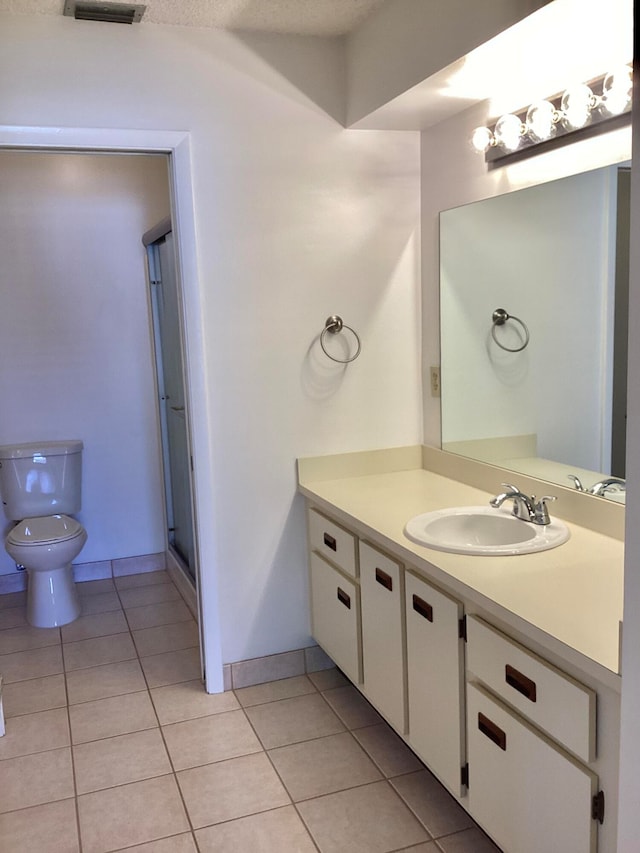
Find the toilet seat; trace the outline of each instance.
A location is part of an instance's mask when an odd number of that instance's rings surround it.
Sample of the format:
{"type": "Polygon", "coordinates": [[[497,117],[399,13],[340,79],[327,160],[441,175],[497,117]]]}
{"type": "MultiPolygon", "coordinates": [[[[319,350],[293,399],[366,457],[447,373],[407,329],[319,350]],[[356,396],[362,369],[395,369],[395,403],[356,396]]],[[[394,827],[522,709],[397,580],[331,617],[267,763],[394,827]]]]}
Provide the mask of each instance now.
{"type": "Polygon", "coordinates": [[[48,516],[23,519],[11,530],[6,540],[8,544],[16,546],[44,545],[67,541],[83,535],[85,528],[75,519],[65,515],[48,516]]]}

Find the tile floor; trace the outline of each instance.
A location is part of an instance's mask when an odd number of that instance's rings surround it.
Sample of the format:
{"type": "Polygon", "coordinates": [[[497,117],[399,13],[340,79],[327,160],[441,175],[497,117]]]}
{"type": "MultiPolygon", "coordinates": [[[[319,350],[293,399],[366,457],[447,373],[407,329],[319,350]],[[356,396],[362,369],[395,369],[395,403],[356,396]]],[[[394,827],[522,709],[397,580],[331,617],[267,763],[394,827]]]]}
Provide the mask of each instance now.
{"type": "Polygon", "coordinates": [[[33,629],[25,622],[23,593],[0,596],[0,671],[3,675],[7,735],[0,739],[0,850],[10,853],[104,853],[126,849],[138,853],[315,853],[410,853],[500,853],[337,669],[212,695],[205,694],[200,683],[196,624],[166,572],[157,572],[80,584],[84,615],[63,629],[33,629]]]}

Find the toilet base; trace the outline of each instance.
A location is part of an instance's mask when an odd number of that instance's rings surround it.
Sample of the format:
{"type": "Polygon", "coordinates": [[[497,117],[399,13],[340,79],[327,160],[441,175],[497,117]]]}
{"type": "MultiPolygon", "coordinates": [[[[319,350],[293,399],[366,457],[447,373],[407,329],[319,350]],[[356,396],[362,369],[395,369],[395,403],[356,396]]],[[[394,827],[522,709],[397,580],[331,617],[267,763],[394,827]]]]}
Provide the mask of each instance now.
{"type": "Polygon", "coordinates": [[[27,569],[28,577],[27,602],[27,620],[31,626],[44,628],[62,626],[75,620],[80,614],[80,605],[75,583],[73,577],[71,563],[60,568],[48,571],[34,570],[27,569]]]}

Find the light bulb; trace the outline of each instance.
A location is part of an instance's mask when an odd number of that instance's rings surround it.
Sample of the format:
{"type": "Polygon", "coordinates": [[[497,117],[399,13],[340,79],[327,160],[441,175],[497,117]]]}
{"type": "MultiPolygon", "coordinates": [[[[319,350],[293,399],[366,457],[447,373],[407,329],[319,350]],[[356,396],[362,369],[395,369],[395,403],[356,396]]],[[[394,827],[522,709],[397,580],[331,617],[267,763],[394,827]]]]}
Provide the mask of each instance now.
{"type": "Polygon", "coordinates": [[[617,115],[623,112],[631,101],[632,93],[632,69],[628,66],[624,66],[609,73],[605,78],[603,85],[602,102],[602,106],[605,111],[612,115],[617,115]]]}
{"type": "Polygon", "coordinates": [[[525,123],[528,135],[533,141],[538,142],[547,140],[554,136],[556,131],[556,125],[559,116],[553,104],[547,100],[542,100],[531,105],[527,112],[525,123]]]}
{"type": "Polygon", "coordinates": [[[518,117],[512,114],[506,114],[499,118],[496,124],[494,132],[496,143],[508,152],[515,151],[519,146],[524,130],[524,126],[518,117]]]}
{"type": "Polygon", "coordinates": [[[491,130],[487,127],[482,126],[474,129],[470,140],[473,150],[480,154],[485,153],[494,143],[494,138],[491,130]]]}
{"type": "Polygon", "coordinates": [[[589,123],[591,116],[591,111],[595,104],[596,100],[590,88],[585,84],[577,84],[567,89],[562,97],[561,104],[562,122],[565,127],[572,129],[577,129],[585,126],[589,123]]]}

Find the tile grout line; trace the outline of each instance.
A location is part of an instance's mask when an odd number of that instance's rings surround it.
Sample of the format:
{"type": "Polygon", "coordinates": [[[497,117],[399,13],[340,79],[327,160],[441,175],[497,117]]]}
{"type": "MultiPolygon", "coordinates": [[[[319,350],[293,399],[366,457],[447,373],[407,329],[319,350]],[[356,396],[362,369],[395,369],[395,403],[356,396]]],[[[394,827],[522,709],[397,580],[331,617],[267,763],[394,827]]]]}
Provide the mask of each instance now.
{"type": "MultiPolygon", "coordinates": [[[[247,713],[245,708],[241,705],[241,709],[248,723],[262,747],[264,753],[272,768],[280,782],[290,801],[290,803],[302,824],[317,851],[322,852],[320,847],[299,810],[298,807],[270,755],[247,713]]],[[[237,701],[239,702],[237,695],[233,691],[237,701]]],[[[305,695],[314,695],[312,694],[302,694],[305,695]]],[[[313,685],[317,692],[317,688],[313,685]]]]}
{"type": "MultiPolygon", "coordinates": [[[[116,592],[121,603],[127,624],[129,628],[137,655],[137,659],[141,670],[149,700],[156,720],[163,745],[171,770],[171,774],[175,783],[189,828],[190,834],[198,852],[200,849],[195,834],[195,830],[192,821],[177,774],[171,754],[166,741],[165,735],[153,697],[146,673],[142,664],[137,645],[135,643],[127,614],[120,596],[120,591],[116,584],[116,592]]],[[[182,602],[182,595],[180,599],[182,602]]]]}

